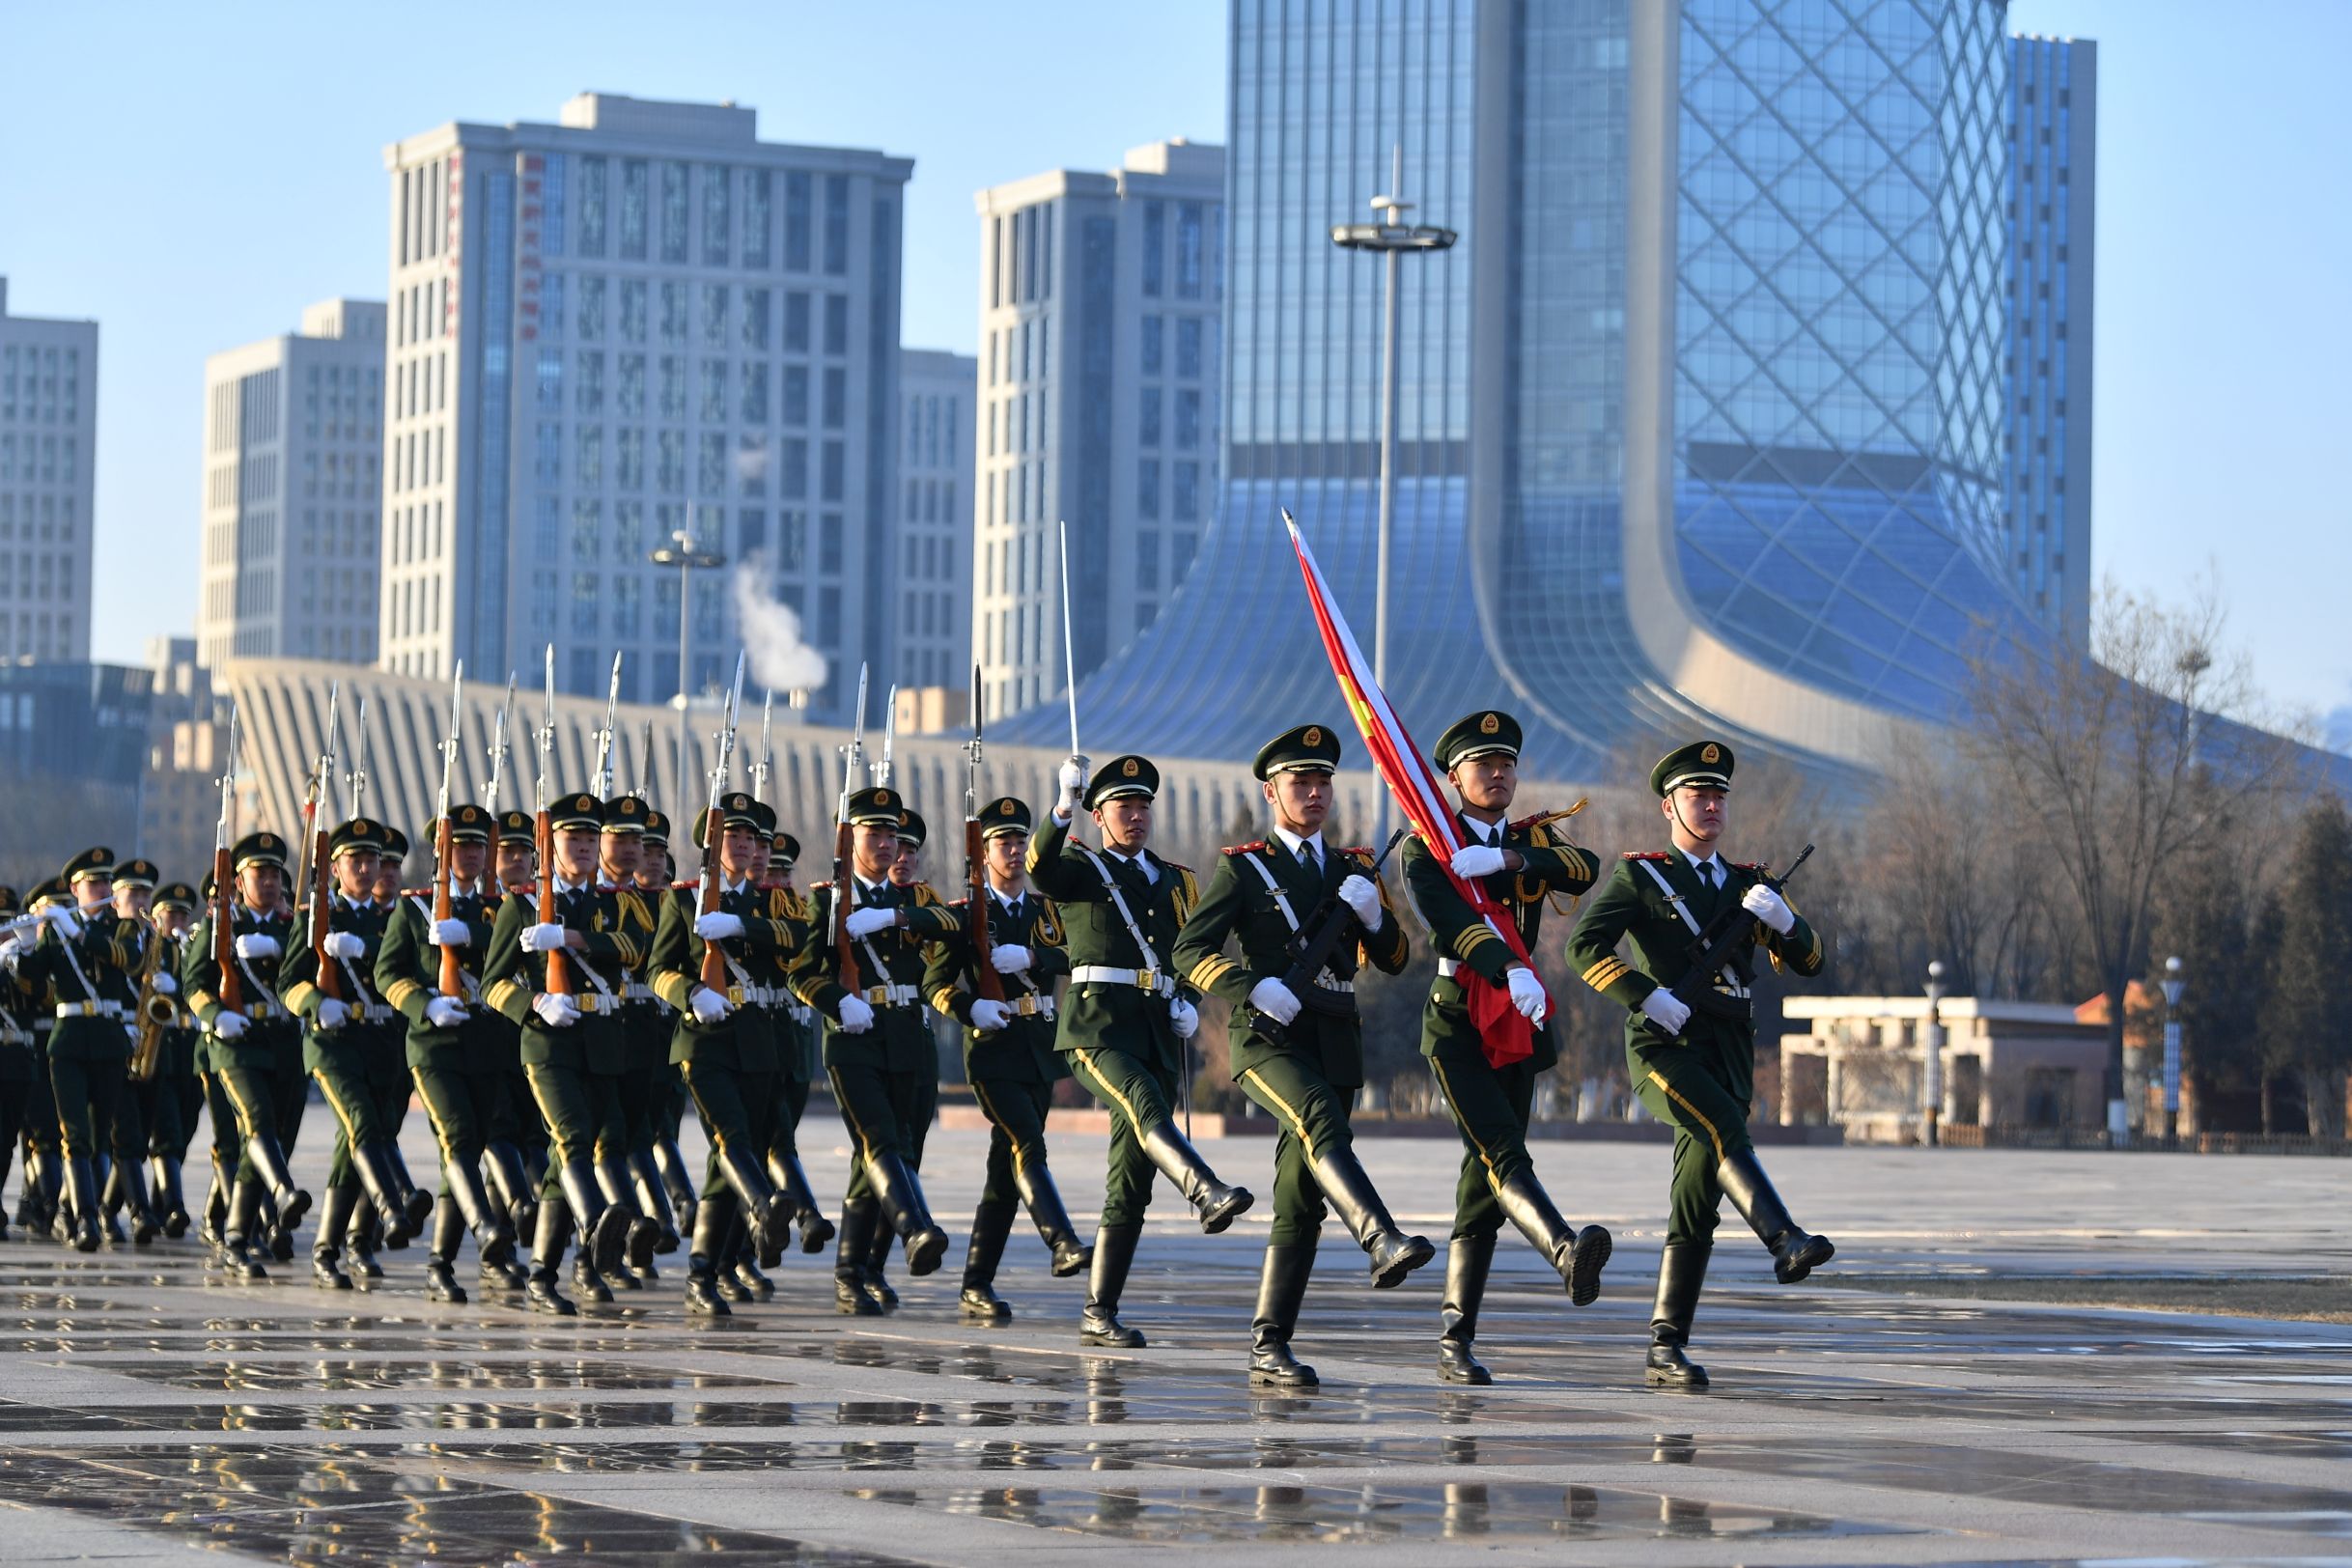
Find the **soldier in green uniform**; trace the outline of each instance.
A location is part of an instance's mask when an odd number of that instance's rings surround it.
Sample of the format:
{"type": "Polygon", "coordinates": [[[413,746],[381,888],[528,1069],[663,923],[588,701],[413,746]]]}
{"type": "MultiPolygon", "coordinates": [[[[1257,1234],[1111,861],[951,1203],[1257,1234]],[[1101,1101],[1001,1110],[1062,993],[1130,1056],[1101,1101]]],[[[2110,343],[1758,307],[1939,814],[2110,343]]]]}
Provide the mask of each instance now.
{"type": "MultiPolygon", "coordinates": [[[[1557,1047],[1548,1026],[1548,997],[1533,974],[1455,886],[1445,866],[1417,834],[1404,849],[1408,891],[1441,956],[1423,1020],[1422,1048],[1464,1142],[1442,1317],[1439,1361],[1442,1381],[1480,1385],[1493,1381],[1471,1350],[1498,1231],[1507,1218],[1560,1274],[1574,1305],[1594,1302],[1613,1242],[1607,1228],[1566,1221],[1535,1175],[1526,1140],[1537,1077],[1556,1064],[1557,1047]],[[1532,1029],[1531,1055],[1498,1064],[1491,1060],[1470,1012],[1468,983],[1502,985],[1532,1029]]],[[[1450,861],[1453,874],[1478,885],[1512,920],[1525,950],[1534,952],[1548,900],[1583,893],[1597,876],[1597,856],[1568,842],[1557,813],[1510,822],[1523,728],[1510,714],[1488,710],[1463,718],[1442,734],[1434,756],[1455,792],[1462,847],[1450,861]]]]}
{"type": "MultiPolygon", "coordinates": [[[[37,1065],[31,1025],[32,998],[13,981],[14,963],[38,935],[38,927],[29,927],[0,938],[0,967],[12,975],[10,983],[0,986],[0,1186],[4,1183],[23,1131],[37,1065]]],[[[39,1177],[36,1162],[27,1159],[17,1213],[19,1225],[29,1225],[32,1205],[37,1195],[39,1177]]],[[[15,919],[22,910],[17,889],[0,885],[0,920],[15,919]]],[[[6,1216],[0,1214],[0,1241],[7,1237],[6,1216]]]]}
{"type": "Polygon", "coordinates": [[[645,951],[622,925],[616,897],[597,882],[603,806],[591,793],[566,795],[548,809],[555,856],[553,909],[538,909],[534,895],[510,892],[500,906],[484,968],[484,998],[521,1028],[521,1056],[535,1101],[552,1137],[552,1158],[541,1190],[526,1296],[533,1310],[571,1316],[577,1308],[557,1290],[557,1270],[574,1222],[581,1235],[572,1281],[582,1299],[605,1304],[612,1300],[609,1277],[649,1265],[658,1231],[638,1210],[626,1186],[610,1200],[596,1169],[600,1150],[621,1150],[627,1128],[620,1101],[627,1049],[619,1016],[624,972],[645,961],[645,951]]]}
{"type": "MultiPolygon", "coordinates": [[[[511,1019],[491,1007],[491,1025],[485,1035],[497,1086],[487,1149],[489,1180],[497,1199],[508,1209],[518,1243],[535,1231],[538,1192],[547,1171],[548,1133],[522,1066],[520,1030],[511,1019]]],[[[535,820],[529,812],[509,811],[499,815],[494,829],[492,885],[486,912],[495,927],[497,911],[506,899],[518,895],[531,897],[535,883],[535,820]]]]}
{"type": "MultiPolygon", "coordinates": [[[[463,802],[448,808],[452,862],[435,873],[450,880],[450,918],[434,919],[439,890],[403,896],[394,908],[374,969],[384,997],[406,1019],[406,1058],[442,1156],[442,1188],[435,1202],[426,1274],[430,1298],[460,1304],[468,1298],[455,1278],[454,1261],[462,1237],[470,1228],[478,1243],[480,1280],[493,1289],[521,1288],[527,1275],[514,1258],[516,1238],[509,1210],[491,1201],[482,1174],[489,1130],[496,1113],[500,1033],[506,1022],[480,1005],[479,966],[488,949],[496,909],[483,887],[493,820],[481,806],[463,802]],[[443,954],[457,956],[459,996],[441,991],[443,954]]],[[[428,835],[438,842],[437,820],[428,835]]]]}
{"type": "MultiPolygon", "coordinates": [[[[800,944],[809,939],[809,905],[792,882],[801,846],[792,833],[773,830],[772,809],[761,803],[762,823],[769,835],[767,869],[760,881],[767,891],[769,916],[796,932],[796,946],[773,955],[766,981],[776,1000],[770,1014],[778,1051],[777,1101],[771,1119],[766,1170],[792,1212],[803,1253],[817,1253],[835,1238],[836,1228],[818,1204],[798,1151],[797,1133],[806,1107],[819,1050],[815,1010],[791,993],[788,973],[800,944]]],[[[762,1265],[772,1267],[781,1261],[782,1241],[774,1252],[761,1256],[762,1265]]]]}
{"type": "Polygon", "coordinates": [[[164,947],[156,989],[170,999],[173,1017],[163,1028],[155,1070],[148,1082],[149,1102],[146,1113],[151,1189],[168,1238],[182,1237],[193,1221],[184,1200],[183,1162],[194,1133],[195,1117],[203,1097],[195,1060],[197,1033],[194,1018],[178,985],[199,902],[196,888],[184,882],[170,882],[156,889],[154,905],[154,926],[164,947]]]}
{"type": "MultiPolygon", "coordinates": [[[[654,994],[649,967],[638,966],[625,975],[621,1017],[627,1045],[622,1091],[625,1125],[623,1146],[610,1161],[600,1148],[599,1180],[625,1183],[640,1211],[658,1226],[657,1253],[674,1252],[682,1243],[675,1215],[654,1159],[657,1123],[665,1096],[669,1046],[673,1030],[671,1008],[654,994]]],[[[600,843],[600,878],[613,894],[623,927],[651,958],[662,891],[646,891],[636,876],[645,852],[643,836],[652,810],[641,798],[629,794],[607,801],[600,843]]],[[[651,1281],[657,1272],[649,1263],[644,1277],[651,1281]]]]}
{"type": "MultiPolygon", "coordinates": [[[[692,1231],[697,1205],[696,1186],[676,1139],[689,1100],[680,1066],[668,1060],[666,1055],[657,1078],[657,1100],[653,1112],[653,1161],[669,1202],[681,1242],[692,1231]]],[[[635,881],[639,891],[654,902],[657,912],[677,882],[675,861],[670,847],[671,822],[664,813],[648,808],[635,881]]],[[[668,1027],[675,1036],[674,1010],[670,1011],[668,1027]]]]}
{"type": "Polygon", "coordinates": [[[142,931],[119,921],[110,903],[113,851],[98,846],[75,856],[61,875],[75,908],[59,910],[17,967],[37,994],[48,994],[57,1025],[50,1040],[49,1066],[65,1160],[67,1201],[58,1220],[79,1251],[93,1251],[98,1246],[102,1180],[97,1169],[124,1085],[131,1042],[126,1024],[136,1006],[137,976],[146,952],[142,931]]]}
{"type": "Polygon", "coordinates": [[[1409,960],[1409,942],[1374,873],[1372,851],[1330,849],[1322,840],[1342,745],[1329,725],[1309,724],[1291,728],[1263,746],[1252,767],[1274,819],[1274,839],[1225,850],[1174,945],[1174,965],[1192,986],[1230,1003],[1230,1069],[1246,1096],[1277,1121],[1274,1218],[1252,1325],[1250,1381],[1291,1387],[1318,1386],[1314,1369],[1298,1361],[1290,1346],[1313,1264],[1327,1201],[1368,1257],[1374,1288],[1390,1289],[1436,1254],[1426,1238],[1402,1233],[1353,1151],[1349,1108],[1364,1078],[1362,1028],[1354,998],[1354,976],[1366,959],[1386,973],[1398,973],[1409,960]],[[1299,991],[1286,981],[1301,944],[1327,919],[1326,908],[1350,921],[1345,935],[1318,973],[1299,991]],[[1239,938],[1241,962],[1224,956],[1228,940],[1239,938]]]}
{"type": "Polygon", "coordinates": [[[1117,1309],[1139,1238],[1155,1170],[1165,1175],[1192,1206],[1205,1233],[1219,1234],[1255,1201],[1248,1190],[1223,1184],[1176,1127],[1173,1111],[1198,1013],[1170,964],[1179,930],[1199,897],[1192,872],[1161,858],[1148,848],[1159,772],[1147,759],[1130,754],[1113,759],[1089,777],[1085,758],[1072,756],[1058,770],[1059,798],[1027,850],[1031,883],[1053,902],[1063,921],[1072,977],[1058,1018],[1057,1048],[1070,1061],[1074,1075],[1110,1112],[1112,1121],[1105,1196],[1080,1329],[1080,1344],[1140,1349],[1143,1333],[1119,1322],[1117,1309]],[[1071,838],[1072,820],[1081,807],[1091,812],[1104,845],[1099,852],[1071,838]]]}
{"type": "MultiPolygon", "coordinates": [[[[5,965],[11,979],[0,991],[24,1029],[25,1096],[17,1123],[23,1155],[23,1177],[15,1222],[29,1233],[47,1232],[55,1218],[64,1178],[54,1096],[48,1074],[48,1043],[55,1024],[52,1000],[27,981],[15,978],[15,964],[37,944],[44,927],[38,924],[20,931],[0,947],[0,963],[5,965]]],[[[24,907],[35,912],[70,910],[73,899],[63,883],[53,878],[31,888],[24,907]]]]}
{"type": "MultiPolygon", "coordinates": [[[[206,1031],[202,1041],[216,1140],[235,1129],[234,1183],[221,1226],[219,1258],[230,1272],[247,1279],[266,1278],[266,1269],[248,1246],[260,1238],[259,1215],[265,1189],[274,1198],[277,1231],[289,1237],[312,1203],[309,1192],[295,1189],[280,1135],[284,1037],[301,1032],[275,989],[294,925],[284,899],[287,843],[273,832],[246,834],[233,849],[231,976],[216,962],[210,913],[193,932],[182,958],[182,990],[206,1031]],[[232,983],[239,1005],[231,1008],[223,998],[232,983]]],[[[232,1162],[216,1145],[215,1160],[224,1166],[232,1162]]]]}
{"type": "Polygon", "coordinates": [[[974,1216],[960,1296],[965,1320],[991,1324],[1011,1321],[1012,1309],[994,1290],[994,1279],[1015,1218],[1023,1205],[1050,1250],[1055,1277],[1075,1276],[1091,1266],[1091,1253],[1076,1232],[1047,1162],[1046,1118],[1055,1083],[1070,1076],[1056,1046],[1054,983],[1070,971],[1060,918],[1050,902],[1030,888],[1024,862],[1034,816],[1025,802],[1005,796],[979,810],[986,878],[988,953],[977,951],[968,901],[958,901],[959,934],[933,946],[922,986],[934,1008],[963,1023],[966,1078],[992,1129],[982,1195],[974,1216]]]}
{"type": "Polygon", "coordinates": [[[431,1194],[416,1190],[391,1150],[409,1099],[410,1082],[398,1013],[377,989],[376,962],[392,911],[375,898],[384,828],[371,818],[352,818],[331,830],[327,850],[332,889],[323,935],[289,954],[280,972],[285,1004],[304,1020],[304,1065],[338,1122],[324,1203],[313,1248],[313,1282],[322,1289],[350,1290],[353,1278],[339,1264],[347,1244],[358,1277],[372,1281],[382,1274],[359,1214],[362,1192],[381,1223],[386,1245],[397,1247],[421,1231],[434,1207],[431,1194]]]}
{"type": "Polygon", "coordinates": [[[1585,910],[1571,938],[1568,956],[1586,983],[1625,1008],[1629,1078],[1646,1109],[1675,1130],[1669,1220],[1652,1319],[1646,1376],[1652,1386],[1706,1387],[1708,1376],[1685,1354],[1722,1202],[1726,1196],[1773,1254],[1778,1281],[1795,1284],[1834,1254],[1833,1243],[1797,1227],[1761,1167],[1746,1129],[1751,1102],[1754,1030],[1748,993],[1759,945],[1775,966],[1809,978],[1822,970],[1820,937],[1767,882],[1761,866],[1726,863],[1719,853],[1735,760],[1728,744],[1707,740],[1680,746],[1659,761],[1649,777],[1668,828],[1670,850],[1628,854],[1585,910]],[[1694,940],[1722,910],[1744,910],[1747,938],[1719,974],[1691,978],[1694,940]],[[1675,993],[1688,977],[1704,994],[1695,1009],[1675,993]],[[1638,966],[1618,956],[1618,945],[1630,937],[1638,966]]]}
{"type": "Polygon", "coordinates": [[[378,903],[385,909],[391,908],[404,890],[403,870],[411,846],[406,834],[387,824],[379,825],[384,844],[378,854],[377,880],[372,891],[378,903]]]}
{"type": "MultiPolygon", "coordinates": [[[[127,1077],[117,1095],[104,1134],[108,1151],[100,1159],[101,1203],[107,1239],[118,1244],[126,1238],[117,1215],[126,1207],[131,1217],[131,1239],[145,1246],[164,1232],[163,1217],[145,1179],[150,1128],[154,1107],[154,1074],[142,1078],[127,1077]]],[[[135,1049],[146,1028],[143,1013],[151,971],[159,989],[154,1000],[167,1015],[176,1010],[177,980],[163,970],[167,948],[150,917],[159,873],[151,860],[135,857],[116,862],[109,880],[112,912],[125,941],[135,946],[136,964],[129,976],[133,999],[122,1020],[135,1049]]]]}
{"type": "Polygon", "coordinates": [[[894,1238],[903,1245],[910,1274],[919,1276],[937,1272],[950,1242],[934,1220],[915,1172],[937,1099],[937,1050],[919,1000],[925,945],[955,933],[955,916],[927,886],[894,881],[905,802],[895,790],[876,785],[847,798],[853,843],[848,888],[822,882],[812,888],[807,938],[792,969],[792,993],[824,1018],[824,1065],[856,1154],[845,1195],[836,1251],[836,1307],[844,1314],[874,1315],[896,1302],[873,1262],[894,1238]],[[847,963],[832,936],[837,904],[848,949],[847,963]]]}

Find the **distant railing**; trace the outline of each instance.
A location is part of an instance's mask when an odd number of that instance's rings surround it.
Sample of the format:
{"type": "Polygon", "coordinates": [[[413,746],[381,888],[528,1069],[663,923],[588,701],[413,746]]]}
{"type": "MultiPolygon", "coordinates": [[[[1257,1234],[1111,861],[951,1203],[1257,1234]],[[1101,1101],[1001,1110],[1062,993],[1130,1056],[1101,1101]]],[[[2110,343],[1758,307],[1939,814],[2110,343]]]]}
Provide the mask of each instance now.
{"type": "Polygon", "coordinates": [[[1945,1147],[2070,1150],[2122,1150],[2128,1152],[2172,1152],[2222,1155],[2257,1155],[2336,1158],[2352,1157],[2352,1139],[2303,1134],[2272,1134],[2227,1132],[2187,1133],[2169,1142],[2160,1131],[2132,1133],[2122,1144],[2115,1144],[2105,1131],[2096,1129],[1971,1125],[1944,1123],[1938,1133],[1945,1147]]]}

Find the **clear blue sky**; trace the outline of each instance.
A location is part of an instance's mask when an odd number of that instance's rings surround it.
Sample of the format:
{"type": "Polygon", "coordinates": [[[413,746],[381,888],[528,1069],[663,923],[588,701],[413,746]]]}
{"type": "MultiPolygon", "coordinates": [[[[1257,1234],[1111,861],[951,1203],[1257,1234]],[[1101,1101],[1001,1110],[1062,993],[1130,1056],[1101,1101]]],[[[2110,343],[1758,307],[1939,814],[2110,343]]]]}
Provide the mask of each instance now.
{"type": "MultiPolygon", "coordinates": [[[[208,353],[294,327],[303,303],[338,294],[380,297],[385,273],[383,144],[449,120],[552,119],[561,99],[584,88],[755,105],[764,137],[882,148],[911,157],[904,318],[909,344],[969,349],[975,339],[977,250],[973,190],[1053,166],[1111,167],[1126,148],[1169,134],[1221,141],[1225,83],[1223,4],[916,4],[330,8],[255,6],[102,11],[0,0],[0,30],[14,67],[0,99],[0,263],[15,311],[101,322],[98,643],[101,658],[135,658],[147,633],[192,624],[203,360],[208,353]]],[[[2160,592],[2207,568],[2218,574],[2260,679],[2277,700],[2313,712],[2352,707],[2352,650],[2339,586],[2352,578],[2352,490],[2338,474],[2352,435],[2341,368],[2352,364],[2352,98],[2338,79],[2352,51],[2352,2],[2270,0],[2242,14],[2189,0],[2015,0],[2014,29],[2096,38],[2102,46],[2095,561],[2124,586],[2160,592]]]]}

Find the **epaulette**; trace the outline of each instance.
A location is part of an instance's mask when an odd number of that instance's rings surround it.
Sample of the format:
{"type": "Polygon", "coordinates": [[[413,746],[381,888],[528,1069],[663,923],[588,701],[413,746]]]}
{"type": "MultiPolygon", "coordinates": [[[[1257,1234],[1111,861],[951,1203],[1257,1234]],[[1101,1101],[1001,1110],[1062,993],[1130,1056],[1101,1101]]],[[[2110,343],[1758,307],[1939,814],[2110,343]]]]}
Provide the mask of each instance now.
{"type": "Polygon", "coordinates": [[[673,882],[670,885],[670,890],[680,892],[692,891],[698,889],[700,885],[700,878],[673,882]]]}
{"type": "Polygon", "coordinates": [[[1733,862],[1734,868],[1762,875],[1768,873],[1768,866],[1763,863],[1749,863],[1733,862]]]}
{"type": "Polygon", "coordinates": [[[432,896],[432,889],[426,885],[408,888],[402,888],[400,896],[411,899],[428,898],[432,896]]]}
{"type": "Polygon", "coordinates": [[[1229,855],[1237,855],[1259,852],[1266,848],[1265,842],[1261,840],[1233,846],[1227,848],[1222,852],[1229,855]]]}
{"type": "Polygon", "coordinates": [[[1375,852],[1368,846],[1351,846],[1343,849],[1340,853],[1369,859],[1373,856],[1375,852]]]}
{"type": "Polygon", "coordinates": [[[1620,858],[1628,861],[1644,860],[1666,862],[1670,857],[1671,852],[1662,851],[1653,852],[1624,852],[1620,858]]]}

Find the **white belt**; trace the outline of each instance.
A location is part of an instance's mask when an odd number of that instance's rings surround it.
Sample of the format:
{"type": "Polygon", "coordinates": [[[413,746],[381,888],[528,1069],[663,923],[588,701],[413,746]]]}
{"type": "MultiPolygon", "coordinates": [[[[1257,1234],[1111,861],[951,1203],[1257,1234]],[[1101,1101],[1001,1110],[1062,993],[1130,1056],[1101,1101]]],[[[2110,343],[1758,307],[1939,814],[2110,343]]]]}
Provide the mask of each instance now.
{"type": "MultiPolygon", "coordinates": [[[[618,995],[590,993],[570,994],[570,998],[582,1016],[618,1014],[622,1001],[618,995]]],[[[535,1010],[530,1021],[544,1025],[544,1020],[539,1019],[535,1010]]]]}
{"type": "Polygon", "coordinates": [[[120,1020],[126,1016],[123,1004],[112,1001],[58,1003],[54,1011],[54,1017],[60,1020],[84,1017],[97,1017],[120,1020]]]}
{"type": "Polygon", "coordinates": [[[623,999],[629,1001],[645,1001],[655,999],[655,994],[649,985],[635,981],[625,982],[620,994],[623,999]]]}
{"type": "Polygon", "coordinates": [[[1166,997],[1175,995],[1175,981],[1173,976],[1164,972],[1147,969],[1141,970],[1092,965],[1079,965],[1073,967],[1071,974],[1073,982],[1080,984],[1093,983],[1132,986],[1166,997]]]}
{"type": "Polygon", "coordinates": [[[913,985],[880,985],[866,988],[858,994],[871,1007],[914,1005],[918,999],[918,988],[913,985]]]}
{"type": "Polygon", "coordinates": [[[1462,966],[1458,960],[1442,956],[1437,962],[1437,971],[1440,976],[1449,978],[1455,976],[1462,966]]]}
{"type": "Polygon", "coordinates": [[[1320,977],[1313,982],[1313,989],[1342,994],[1353,994],[1357,989],[1353,980],[1342,980],[1320,977]]]}
{"type": "Polygon", "coordinates": [[[1051,1021],[1055,1016],[1055,1006],[1052,997],[1030,993],[1013,999],[1007,1003],[1014,1015],[1020,1017],[1036,1017],[1051,1021]]]}
{"type": "Polygon", "coordinates": [[[795,1001],[787,1004],[788,1015],[794,1022],[805,1025],[813,1019],[815,1010],[807,1005],[795,1001]]]}
{"type": "Polygon", "coordinates": [[[387,1022],[399,1016],[396,1009],[388,1004],[378,1002],[356,1005],[346,1004],[348,1011],[347,1022],[387,1022]]]}

